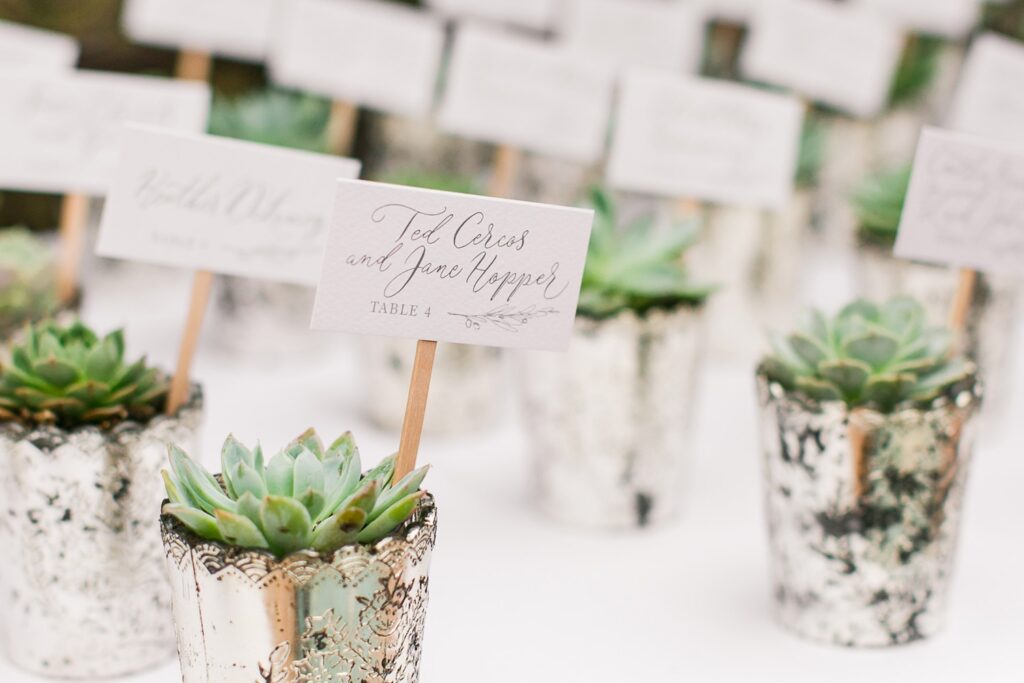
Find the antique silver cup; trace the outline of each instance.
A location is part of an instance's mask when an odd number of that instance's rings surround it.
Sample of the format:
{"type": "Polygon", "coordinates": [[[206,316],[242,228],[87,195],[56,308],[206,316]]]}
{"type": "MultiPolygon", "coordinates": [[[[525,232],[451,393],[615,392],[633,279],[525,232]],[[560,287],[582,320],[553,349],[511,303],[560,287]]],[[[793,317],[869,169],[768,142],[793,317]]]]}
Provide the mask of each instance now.
{"type": "Polygon", "coordinates": [[[962,390],[953,401],[941,399],[926,410],[906,409],[887,415],[864,409],[851,411],[841,401],[814,405],[787,394],[782,387],[758,373],[767,514],[776,615],[782,625],[805,638],[853,647],[879,647],[901,644],[931,636],[943,627],[957,540],[965,484],[972,451],[980,393],[976,385],[962,390]]]}
{"type": "Polygon", "coordinates": [[[159,526],[153,515],[165,495],[160,470],[166,459],[167,441],[198,448],[198,430],[202,413],[201,393],[196,388],[189,403],[174,417],[157,416],[145,424],[129,421],[108,430],[85,426],[70,431],[51,426],[29,428],[12,422],[0,424],[0,455],[4,469],[0,539],[8,558],[0,567],[3,602],[2,618],[4,652],[18,667],[37,674],[65,678],[115,677],[147,669],[173,656],[174,648],[169,589],[163,565],[159,526]]]}
{"type": "Polygon", "coordinates": [[[524,355],[522,371],[524,420],[533,458],[533,469],[542,510],[555,519],[589,527],[619,529],[642,527],[670,519],[678,509],[696,365],[702,340],[700,312],[681,307],[673,312],[655,311],[641,318],[631,311],[603,321],[577,318],[567,355],[533,351],[524,355]]]}
{"type": "Polygon", "coordinates": [[[161,520],[167,563],[171,578],[174,615],[183,683],[417,683],[428,597],[430,559],[436,536],[436,513],[433,498],[426,495],[412,517],[393,535],[371,546],[347,545],[328,558],[306,550],[279,560],[266,551],[236,548],[201,539],[167,514],[161,520]]]}

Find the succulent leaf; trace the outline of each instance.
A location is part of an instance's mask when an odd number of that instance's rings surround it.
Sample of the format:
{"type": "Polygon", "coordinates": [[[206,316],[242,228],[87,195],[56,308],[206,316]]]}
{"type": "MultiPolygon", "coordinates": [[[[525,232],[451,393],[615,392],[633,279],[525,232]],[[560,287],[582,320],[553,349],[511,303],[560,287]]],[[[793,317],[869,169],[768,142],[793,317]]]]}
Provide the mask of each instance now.
{"type": "Polygon", "coordinates": [[[174,503],[163,506],[163,512],[174,516],[195,533],[200,536],[209,540],[222,540],[219,528],[214,517],[200,510],[174,503]]]}
{"type": "Polygon", "coordinates": [[[217,508],[214,514],[218,530],[223,540],[228,543],[244,547],[261,548],[269,547],[267,542],[257,525],[245,516],[217,508]]]}
{"type": "Polygon", "coordinates": [[[416,492],[405,497],[397,502],[377,517],[374,521],[370,523],[358,534],[357,539],[360,543],[374,543],[385,537],[395,525],[412,514],[423,494],[422,492],[416,492]]]}
{"type": "Polygon", "coordinates": [[[261,529],[270,546],[276,549],[282,554],[289,554],[309,547],[312,533],[312,521],[306,507],[293,498],[283,496],[269,495],[264,498],[260,508],[261,529]]]}

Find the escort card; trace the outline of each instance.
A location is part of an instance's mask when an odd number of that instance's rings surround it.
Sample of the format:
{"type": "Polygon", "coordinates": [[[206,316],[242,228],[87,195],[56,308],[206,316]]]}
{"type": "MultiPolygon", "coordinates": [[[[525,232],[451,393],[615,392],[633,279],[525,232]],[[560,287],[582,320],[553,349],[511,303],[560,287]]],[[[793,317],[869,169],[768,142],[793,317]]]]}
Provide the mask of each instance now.
{"type": "Polygon", "coordinates": [[[601,157],[605,146],[615,71],[609,63],[542,42],[483,27],[467,25],[459,29],[451,58],[446,90],[439,115],[440,127],[463,137],[516,147],[582,163],[593,163],[601,157]]]}
{"type": "Polygon", "coordinates": [[[104,210],[97,252],[105,256],[277,281],[314,285],[317,281],[333,205],[335,179],[358,177],[360,161],[196,134],[184,134],[153,128],[128,126],[123,135],[125,149],[104,210]]]}
{"type": "Polygon", "coordinates": [[[687,2],[656,0],[569,0],[561,25],[562,39],[566,45],[597,57],[605,58],[622,67],[639,66],[661,68],[695,74],[700,68],[704,35],[704,20],[693,4],[687,2]]]}
{"type": "Polygon", "coordinates": [[[1019,276],[1024,273],[1024,147],[955,132],[926,128],[921,136],[894,253],[902,258],[973,268],[981,271],[1019,276]]]}
{"type": "Polygon", "coordinates": [[[1024,44],[995,34],[986,34],[975,39],[961,73],[948,121],[950,127],[960,131],[1024,145],[1024,69],[1024,44]]]}
{"type": "Polygon", "coordinates": [[[551,350],[566,348],[575,315],[593,218],[593,211],[343,179],[338,184],[335,210],[311,324],[316,329],[482,345],[551,350]]]}
{"type": "Polygon", "coordinates": [[[251,61],[261,61],[267,52],[276,6],[276,0],[126,0],[122,20],[125,32],[135,42],[176,49],[183,48],[251,61]]]}
{"type": "Polygon", "coordinates": [[[881,112],[887,103],[891,82],[903,49],[903,35],[897,26],[874,11],[852,5],[816,0],[762,0],[757,9],[741,59],[741,68],[747,78],[790,88],[807,97],[860,117],[871,117],[881,112]]]}
{"type": "Polygon", "coordinates": [[[0,112],[0,187],[15,190],[61,193],[74,192],[101,195],[106,192],[117,165],[123,123],[135,122],[191,131],[201,131],[205,128],[209,104],[209,88],[206,84],[160,78],[91,72],[41,73],[26,74],[0,71],[0,91],[4,94],[0,112]]]}
{"type": "Polygon", "coordinates": [[[964,38],[971,32],[980,19],[981,7],[981,0],[853,0],[853,4],[859,4],[877,11],[887,16],[901,27],[910,32],[941,36],[954,39],[964,38]]]}
{"type": "Polygon", "coordinates": [[[387,112],[416,117],[426,116],[432,108],[445,40],[444,26],[438,18],[421,11],[375,0],[291,0],[282,7],[281,27],[272,47],[270,62],[272,80],[281,84],[387,112]]]}
{"type": "Polygon", "coordinates": [[[804,111],[798,99],[734,83],[674,75],[663,71],[636,70],[629,73],[621,85],[616,127],[607,171],[608,183],[619,189],[677,198],[699,199],[735,205],[782,208],[792,195],[804,111]]]}
{"type": "Polygon", "coordinates": [[[71,36],[0,20],[0,66],[7,66],[61,69],[73,69],[79,57],[79,44],[71,36]]]}
{"type": "Polygon", "coordinates": [[[557,13],[557,0],[425,0],[425,4],[443,14],[452,17],[481,19],[507,23],[541,31],[551,28],[557,13]]]}

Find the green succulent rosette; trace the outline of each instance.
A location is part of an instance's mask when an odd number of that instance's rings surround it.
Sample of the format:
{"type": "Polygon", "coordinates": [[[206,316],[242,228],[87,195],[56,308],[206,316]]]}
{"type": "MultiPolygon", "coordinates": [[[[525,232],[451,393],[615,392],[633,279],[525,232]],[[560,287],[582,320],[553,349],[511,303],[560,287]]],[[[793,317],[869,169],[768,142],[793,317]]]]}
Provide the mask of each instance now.
{"type": "Polygon", "coordinates": [[[909,187],[913,167],[908,165],[899,168],[887,169],[869,177],[856,189],[850,199],[852,208],[858,223],[858,231],[861,238],[866,243],[889,247],[895,243],[905,200],[909,187]]]}
{"type": "Polygon", "coordinates": [[[15,227],[0,230],[0,336],[6,334],[27,322],[33,322],[52,314],[57,307],[54,254],[49,244],[25,228],[15,227]]]}
{"type": "Polygon", "coordinates": [[[330,103],[325,99],[308,95],[272,89],[242,95],[232,99],[221,97],[215,99],[211,111],[208,128],[209,132],[214,135],[287,148],[323,153],[328,151],[328,124],[330,116],[330,103]]]}

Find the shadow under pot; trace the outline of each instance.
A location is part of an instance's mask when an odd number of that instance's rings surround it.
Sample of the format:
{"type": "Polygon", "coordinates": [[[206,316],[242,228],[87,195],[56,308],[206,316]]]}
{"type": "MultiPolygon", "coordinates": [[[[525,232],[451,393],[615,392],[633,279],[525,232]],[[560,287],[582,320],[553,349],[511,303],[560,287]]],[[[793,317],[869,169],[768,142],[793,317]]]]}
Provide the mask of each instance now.
{"type": "Polygon", "coordinates": [[[198,447],[198,432],[202,416],[202,393],[196,386],[188,403],[173,417],[159,415],[144,423],[125,420],[107,431],[91,425],[68,430],[52,426],[27,427],[15,422],[0,423],[0,458],[5,470],[0,541],[9,557],[0,568],[3,602],[3,641],[6,654],[16,666],[39,675],[80,679],[126,675],[156,666],[175,655],[169,588],[163,563],[159,526],[153,514],[165,494],[160,472],[167,455],[167,441],[198,447]]]}
{"type": "Polygon", "coordinates": [[[975,433],[980,391],[973,381],[952,399],[941,398],[925,409],[905,408],[888,415],[862,408],[851,410],[842,402],[812,403],[791,394],[758,373],[767,516],[775,612],[782,625],[804,638],[851,647],[882,647],[912,642],[936,634],[944,624],[965,486],[975,433]]]}
{"type": "Polygon", "coordinates": [[[641,317],[630,310],[603,321],[577,317],[567,354],[529,352],[522,356],[523,405],[525,426],[532,454],[535,483],[541,511],[558,520],[587,527],[616,530],[643,527],[672,519],[678,508],[697,360],[702,348],[701,312],[697,309],[682,307],[670,312],[657,310],[641,317]]]}
{"type": "Polygon", "coordinates": [[[170,573],[181,670],[183,683],[319,683],[325,680],[350,683],[414,683],[418,681],[428,594],[430,560],[436,537],[436,510],[432,497],[426,494],[411,517],[394,534],[370,546],[347,545],[327,557],[306,550],[278,559],[267,551],[239,548],[199,538],[168,514],[161,518],[167,565],[170,573]]]}
{"type": "MultiPolygon", "coordinates": [[[[505,404],[495,395],[495,388],[504,384],[505,370],[501,349],[489,347],[441,343],[438,348],[431,381],[431,404],[425,415],[424,431],[433,435],[452,436],[462,433],[484,431],[494,426],[504,412],[505,404]]],[[[415,354],[416,342],[405,339],[373,337],[360,340],[360,365],[364,378],[361,384],[366,388],[363,403],[368,416],[378,428],[397,431],[402,428],[415,354]]]]}

